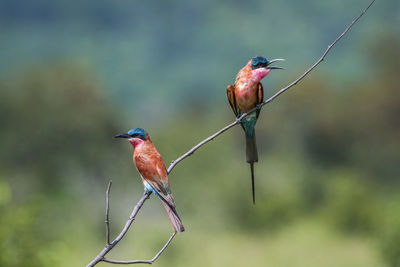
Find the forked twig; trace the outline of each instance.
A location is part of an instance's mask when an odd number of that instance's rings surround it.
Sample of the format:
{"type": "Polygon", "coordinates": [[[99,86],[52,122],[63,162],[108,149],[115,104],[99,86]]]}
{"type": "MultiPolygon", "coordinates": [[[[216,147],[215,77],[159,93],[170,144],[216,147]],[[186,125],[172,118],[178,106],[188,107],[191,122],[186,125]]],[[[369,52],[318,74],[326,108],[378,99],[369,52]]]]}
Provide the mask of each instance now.
{"type": "Polygon", "coordinates": [[[106,244],[102,251],[86,266],[89,267],[95,266],[98,262],[102,261],[117,264],[127,264],[146,263],[150,264],[154,262],[162,253],[167,247],[170,243],[176,234],[176,232],[173,233],[166,243],[158,253],[150,260],[143,260],[125,261],[113,260],[104,257],[125,235],[129,229],[141,207],[142,207],[145,201],[150,197],[151,193],[150,191],[146,191],[142,197],[139,201],[134,207],[129,218],[120,234],[110,243],[109,216],[109,197],[110,189],[113,181],[110,181],[107,188],[106,193],[106,211],[105,215],[106,221],[105,219],[106,229],[106,244]]]}

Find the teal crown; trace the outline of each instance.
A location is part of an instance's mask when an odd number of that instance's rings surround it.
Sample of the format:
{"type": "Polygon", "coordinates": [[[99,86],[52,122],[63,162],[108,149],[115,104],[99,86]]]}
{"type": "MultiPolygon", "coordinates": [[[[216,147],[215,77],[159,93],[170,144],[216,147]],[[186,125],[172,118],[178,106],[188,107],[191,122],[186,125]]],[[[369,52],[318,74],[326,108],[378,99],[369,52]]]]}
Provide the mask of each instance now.
{"type": "Polygon", "coordinates": [[[254,67],[260,65],[264,65],[268,63],[268,61],[265,57],[259,56],[252,58],[252,63],[250,64],[254,67]]]}
{"type": "Polygon", "coordinates": [[[139,135],[142,136],[146,136],[146,133],[144,129],[140,128],[135,128],[130,130],[129,129],[128,134],[131,136],[135,136],[139,135]]]}

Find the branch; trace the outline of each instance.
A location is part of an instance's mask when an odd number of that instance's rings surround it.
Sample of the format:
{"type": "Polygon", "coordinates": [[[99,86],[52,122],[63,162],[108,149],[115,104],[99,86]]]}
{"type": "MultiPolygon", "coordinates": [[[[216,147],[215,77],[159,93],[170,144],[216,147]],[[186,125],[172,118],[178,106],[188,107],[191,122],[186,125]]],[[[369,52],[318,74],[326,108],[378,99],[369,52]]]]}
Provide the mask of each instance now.
{"type": "Polygon", "coordinates": [[[168,175],[176,165],[183,160],[191,155],[202,146],[236,125],[240,124],[241,120],[247,116],[263,106],[271,102],[275,99],[280,95],[295,85],[299,82],[324,60],[326,56],[330,51],[342,37],[346,35],[347,33],[352,27],[367,11],[376,0],[372,0],[370,3],[347,27],[327,48],[320,58],[310,67],[301,75],[295,80],[291,83],[285,87],[281,89],[271,97],[264,101],[257,107],[252,109],[248,112],[244,113],[233,122],[223,128],[212,135],[205,139],[175,160],[173,160],[167,170],[168,175]]]}
{"type": "Polygon", "coordinates": [[[86,266],[91,267],[102,261],[113,263],[127,264],[142,263],[151,263],[155,261],[162,253],[166,248],[172,240],[176,233],[174,232],[167,242],[159,252],[155,255],[153,259],[149,260],[127,261],[120,261],[108,259],[104,257],[110,250],[114,248],[117,243],[123,238],[129,229],[141,207],[143,206],[144,202],[148,199],[151,194],[151,191],[146,191],[142,197],[134,207],[129,218],[120,234],[110,243],[109,240],[109,219],[108,221],[109,213],[109,194],[112,182],[110,180],[106,193],[106,216],[105,214],[106,220],[105,219],[106,227],[106,244],[102,251],[86,266]]]}

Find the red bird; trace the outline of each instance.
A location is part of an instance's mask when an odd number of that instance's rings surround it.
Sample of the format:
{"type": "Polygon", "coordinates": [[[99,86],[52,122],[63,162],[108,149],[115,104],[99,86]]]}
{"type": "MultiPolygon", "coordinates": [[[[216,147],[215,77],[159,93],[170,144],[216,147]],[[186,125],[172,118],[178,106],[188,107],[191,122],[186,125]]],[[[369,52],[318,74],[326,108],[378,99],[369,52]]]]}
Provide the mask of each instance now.
{"type": "Polygon", "coordinates": [[[141,176],[145,189],[152,192],[160,198],[174,230],[176,232],[183,232],[184,228],[181,220],[176,210],[176,206],[173,197],[171,193],[166,169],[164,165],[161,157],[151,141],[147,132],[140,128],[135,128],[123,134],[116,135],[115,138],[127,138],[132,145],[134,150],[133,159],[134,164],[139,172],[141,176]]]}
{"type": "Polygon", "coordinates": [[[256,111],[241,120],[241,125],[244,130],[246,138],[246,160],[250,165],[251,173],[253,204],[255,203],[254,169],[253,163],[258,161],[258,157],[255,134],[255,125],[260,112],[260,105],[263,101],[264,92],[263,87],[260,81],[269,74],[272,69],[282,69],[281,67],[269,66],[272,62],[281,61],[284,59],[278,59],[268,60],[264,57],[258,56],[248,61],[248,62],[237,74],[234,85],[227,85],[227,98],[232,109],[237,118],[254,108],[257,107],[256,111]]]}

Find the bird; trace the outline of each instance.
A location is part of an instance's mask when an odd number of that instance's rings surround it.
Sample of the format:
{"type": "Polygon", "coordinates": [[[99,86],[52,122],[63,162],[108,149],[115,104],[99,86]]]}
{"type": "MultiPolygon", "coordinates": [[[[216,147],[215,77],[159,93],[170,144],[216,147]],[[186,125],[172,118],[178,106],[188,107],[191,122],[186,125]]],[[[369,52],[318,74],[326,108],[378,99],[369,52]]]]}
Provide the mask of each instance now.
{"type": "Polygon", "coordinates": [[[133,162],[141,177],[144,187],[145,192],[149,191],[155,194],[161,201],[168,216],[174,231],[179,233],[185,230],[181,220],[176,210],[176,207],[173,196],[172,196],[168,179],[167,171],[160,155],[153,144],[147,132],[141,128],[134,128],[125,133],[115,135],[114,138],[126,138],[132,146],[134,151],[133,156],[133,162]]]}
{"type": "Polygon", "coordinates": [[[269,74],[272,69],[284,69],[276,66],[270,66],[270,64],[279,61],[284,61],[284,59],[275,59],[269,60],[262,56],[256,56],[248,61],[246,65],[237,73],[234,85],[228,84],[226,90],[229,103],[237,119],[244,113],[256,108],[255,112],[242,119],[240,123],[244,131],[246,139],[246,161],[250,164],[252,189],[253,204],[255,204],[254,164],[256,162],[258,162],[258,157],[255,132],[255,126],[260,113],[261,105],[263,101],[264,95],[263,85],[260,81],[269,74]]]}

